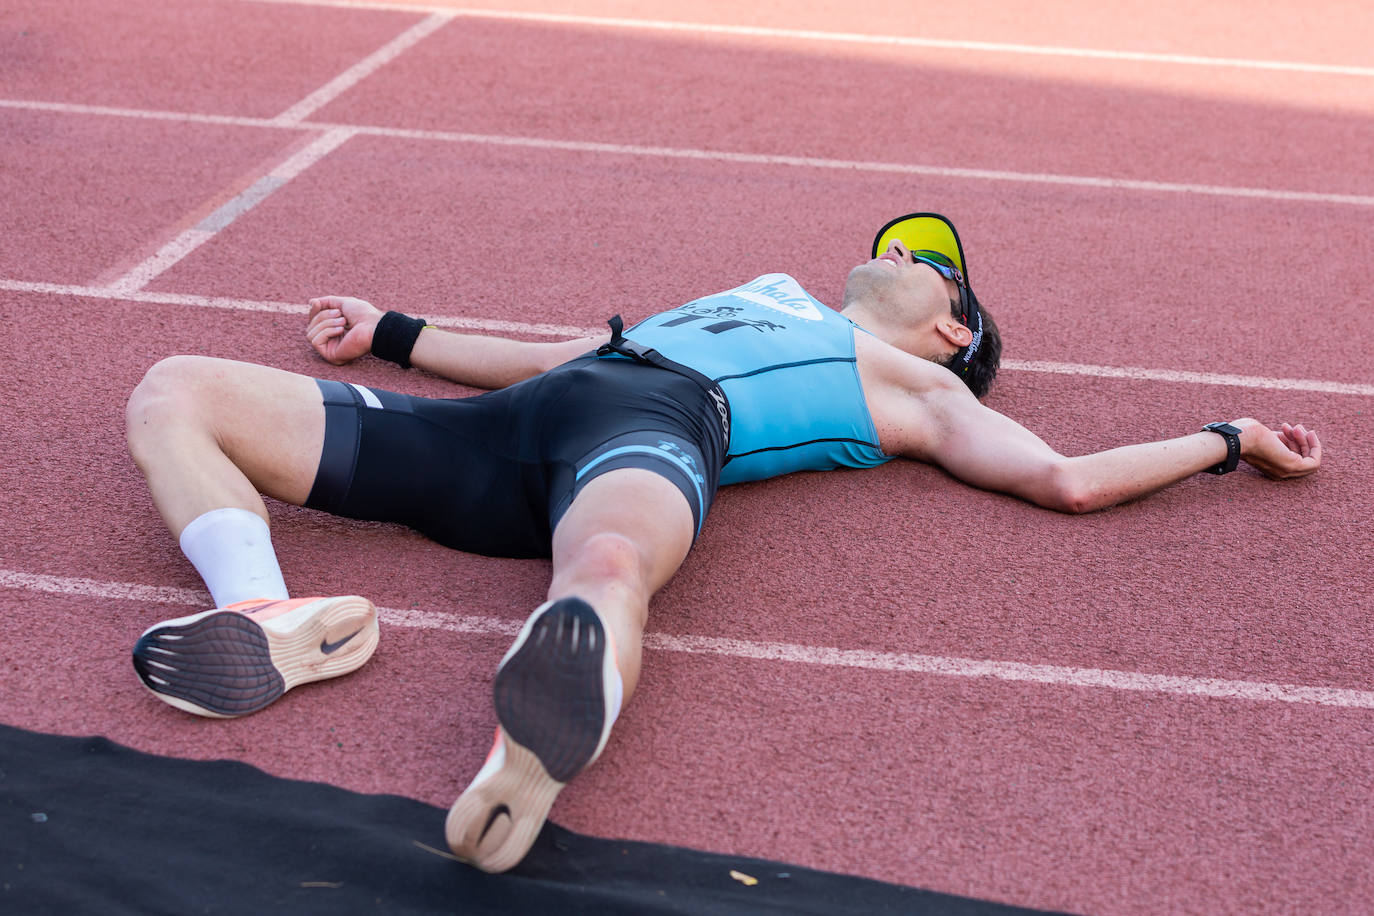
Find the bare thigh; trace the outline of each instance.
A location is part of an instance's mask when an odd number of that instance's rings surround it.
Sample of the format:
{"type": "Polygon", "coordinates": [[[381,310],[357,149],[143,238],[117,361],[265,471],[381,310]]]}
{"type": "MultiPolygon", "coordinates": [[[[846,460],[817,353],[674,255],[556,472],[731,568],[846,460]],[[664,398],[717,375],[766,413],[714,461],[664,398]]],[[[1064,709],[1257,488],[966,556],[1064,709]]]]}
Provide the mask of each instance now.
{"type": "Polygon", "coordinates": [[[673,483],[652,472],[634,467],[609,472],[590,482],[576,498],[554,532],[552,548],[553,576],[549,591],[550,600],[575,595],[591,603],[613,635],[626,703],[634,692],[640,672],[643,630],[646,625],[650,598],[678,569],[692,545],[694,522],[691,506],[673,483]]]}
{"type": "Polygon", "coordinates": [[[240,471],[259,492],[296,505],[305,501],[313,484],[323,446],[325,418],[322,396],[314,378],[254,364],[199,356],[180,356],[167,359],[152,367],[133,394],[128,407],[129,438],[136,459],[146,471],[174,461],[191,473],[199,462],[207,474],[221,470],[206,449],[217,451],[240,471]]]}
{"type": "Polygon", "coordinates": [[[576,498],[554,532],[552,547],[553,579],[550,598],[568,590],[563,582],[570,579],[608,580],[633,587],[635,602],[647,605],[648,599],[674,575],[693,543],[694,523],[691,506],[673,483],[656,473],[636,467],[607,472],[590,482],[576,498]],[[598,540],[618,540],[625,556],[616,556],[616,547],[595,549],[598,540]]]}

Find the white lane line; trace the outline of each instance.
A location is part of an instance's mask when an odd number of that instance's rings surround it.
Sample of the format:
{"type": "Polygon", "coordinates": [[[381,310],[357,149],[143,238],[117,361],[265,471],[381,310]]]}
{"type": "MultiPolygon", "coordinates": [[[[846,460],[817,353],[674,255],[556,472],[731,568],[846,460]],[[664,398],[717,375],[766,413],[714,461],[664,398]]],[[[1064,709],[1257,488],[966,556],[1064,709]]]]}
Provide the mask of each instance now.
{"type": "Polygon", "coordinates": [[[5,569],[0,569],[0,587],[68,596],[195,606],[204,605],[211,600],[207,591],[168,586],[152,586],[139,584],[96,580],[84,578],[52,576],[5,569]]]}
{"type": "Polygon", "coordinates": [[[298,123],[331,102],[365,78],[441,27],[453,18],[451,10],[434,13],[411,27],[378,50],[347,69],[332,80],[273,119],[273,123],[289,125],[298,123]]]}
{"type": "Polygon", "coordinates": [[[1365,396],[1374,395],[1374,385],[1303,379],[1291,379],[1222,374],[1180,370],[1167,370],[1126,367],[1113,367],[1031,360],[1006,359],[1001,362],[1001,367],[1013,370],[1096,377],[1215,385],[1267,390],[1298,391],[1365,396]]]}
{"type": "Polygon", "coordinates": [[[359,130],[370,135],[547,150],[703,161],[750,165],[778,166],[935,177],[948,179],[1041,184],[1161,193],[1171,193],[1374,207],[1374,195],[1360,195],[1087,176],[883,162],[867,160],[847,160],[759,153],[622,144],[397,128],[371,127],[359,130]]]}
{"type": "Polygon", "coordinates": [[[110,285],[111,292],[131,294],[143,288],[154,278],[172,267],[214,236],[214,233],[196,227],[184,231],[161,248],[153,255],[133,268],[110,285]]]}
{"type": "Polygon", "coordinates": [[[645,146],[555,139],[314,122],[283,123],[275,120],[138,110],[72,104],[0,99],[0,108],[47,111],[63,114],[109,116],[299,130],[348,130],[360,135],[390,138],[668,159],[679,159],[749,165],[777,166],[934,177],[943,179],[1053,185],[1153,193],[1166,193],[1367,207],[1374,207],[1374,195],[1366,195],[1184,183],[1047,173],[1037,173],[858,160],[847,160],[686,148],[645,146]]]}
{"type": "MultiPolygon", "coordinates": [[[[698,23],[568,14],[481,9],[449,9],[455,16],[640,30],[808,41],[969,51],[973,52],[1065,57],[1197,66],[1268,70],[1368,77],[1374,75],[1374,67],[1165,53],[1039,45],[971,40],[930,38],[768,27],[698,23]]],[[[378,9],[424,12],[446,8],[431,4],[366,0],[256,0],[260,2],[332,7],[378,9]]]]}
{"type": "MultiPolygon", "coordinates": [[[[1080,687],[1259,702],[1274,702],[1359,709],[1374,709],[1374,691],[1341,688],[1158,674],[977,659],[760,642],[723,638],[647,633],[644,638],[645,649],[831,667],[1032,683],[1058,687],[1080,687]]],[[[191,589],[55,576],[0,569],[0,587],[66,596],[204,607],[210,599],[205,592],[191,589]]],[[[466,633],[514,636],[524,622],[479,615],[460,615],[412,609],[378,608],[380,620],[388,625],[466,633]]]]}
{"type": "Polygon", "coordinates": [[[304,130],[319,130],[315,125],[288,124],[265,118],[145,109],[141,109],[24,99],[0,99],[0,108],[51,112],[65,114],[116,117],[135,119],[171,121],[249,127],[271,127],[304,130]]]}
{"type": "MultiPolygon", "coordinates": [[[[307,315],[307,304],[274,301],[261,301],[139,290],[126,293],[109,287],[19,281],[0,278],[0,290],[48,295],[175,305],[241,311],[307,315]]],[[[533,323],[455,316],[428,318],[428,322],[440,327],[491,332],[505,334],[542,336],[560,338],[577,338],[601,333],[603,329],[589,329],[566,325],[533,323]]]]}
{"type": "Polygon", "coordinates": [[[241,216],[256,206],[278,189],[349,139],[356,132],[347,128],[333,128],[299,150],[234,198],[220,207],[194,227],[183,232],[150,257],[110,284],[110,291],[120,295],[131,295],[143,289],[147,284],[179,262],[241,216]]]}
{"type": "Polygon", "coordinates": [[[645,634],[645,648],[839,667],[1036,683],[1064,687],[1085,687],[1202,697],[1374,709],[1374,691],[1146,673],[952,657],[755,642],[711,637],[645,634]]]}
{"type": "MultiPolygon", "coordinates": [[[[1180,370],[1103,366],[1035,360],[1003,359],[1002,369],[1067,375],[1237,387],[1258,390],[1294,391],[1363,396],[1374,396],[1374,384],[1208,373],[1180,370]]],[[[37,294],[213,308],[235,311],[280,313],[306,315],[309,308],[304,304],[191,295],[182,293],[139,291],[125,293],[111,288],[23,281],[0,278],[0,290],[37,294]]],[[[454,316],[428,319],[431,324],[446,328],[566,339],[599,335],[605,332],[605,327],[587,328],[574,326],[454,316]]]]}

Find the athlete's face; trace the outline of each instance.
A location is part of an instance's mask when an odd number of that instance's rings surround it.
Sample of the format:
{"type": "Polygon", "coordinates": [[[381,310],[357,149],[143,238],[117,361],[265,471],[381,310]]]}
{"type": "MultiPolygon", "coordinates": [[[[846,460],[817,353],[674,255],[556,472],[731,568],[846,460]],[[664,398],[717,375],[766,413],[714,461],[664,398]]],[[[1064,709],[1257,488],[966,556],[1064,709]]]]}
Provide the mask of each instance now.
{"type": "Polygon", "coordinates": [[[942,277],[935,267],[915,259],[902,242],[894,239],[880,256],[852,269],[846,285],[845,301],[866,301],[887,311],[898,309],[916,323],[949,312],[951,302],[959,302],[958,288],[954,281],[942,277]]]}

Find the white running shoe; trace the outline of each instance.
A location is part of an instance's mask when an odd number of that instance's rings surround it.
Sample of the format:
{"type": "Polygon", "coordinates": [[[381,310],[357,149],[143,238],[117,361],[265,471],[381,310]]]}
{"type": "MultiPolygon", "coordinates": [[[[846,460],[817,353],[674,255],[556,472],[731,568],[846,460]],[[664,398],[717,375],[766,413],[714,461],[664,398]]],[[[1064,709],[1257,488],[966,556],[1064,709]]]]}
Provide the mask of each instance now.
{"type": "Polygon", "coordinates": [[[274,600],[251,600],[155,624],[143,633],[133,649],[133,664],[144,685],[162,700],[187,712],[210,717],[237,717],[260,710],[299,684],[347,674],[362,666],[374,653],[379,637],[377,614],[372,602],[357,596],[274,600]]]}
{"type": "Polygon", "coordinates": [[[486,763],[451,808],[446,821],[446,839],[455,856],[487,872],[502,872],[522,861],[543,826],[554,799],[571,778],[591,764],[602,752],[620,708],[623,688],[612,638],[591,606],[579,598],[565,598],[542,605],[531,615],[502,661],[492,689],[499,726],[486,763]]]}

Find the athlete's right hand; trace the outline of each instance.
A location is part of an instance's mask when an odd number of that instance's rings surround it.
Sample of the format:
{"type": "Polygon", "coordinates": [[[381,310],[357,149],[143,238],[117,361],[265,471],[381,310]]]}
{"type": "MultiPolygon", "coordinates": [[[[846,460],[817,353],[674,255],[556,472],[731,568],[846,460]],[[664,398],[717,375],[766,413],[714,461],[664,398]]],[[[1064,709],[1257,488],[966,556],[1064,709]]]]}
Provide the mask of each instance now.
{"type": "Polygon", "coordinates": [[[373,332],[384,312],[364,300],[348,297],[326,296],[310,300],[306,336],[312,346],[325,360],[334,365],[343,365],[371,352],[373,332]]]}
{"type": "Polygon", "coordinates": [[[1301,424],[1293,425],[1285,423],[1278,429],[1271,429],[1253,418],[1242,418],[1231,422],[1241,430],[1241,459],[1271,479],[1287,479],[1305,476],[1319,469],[1322,459],[1322,447],[1316,433],[1301,424]]]}

